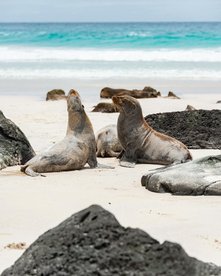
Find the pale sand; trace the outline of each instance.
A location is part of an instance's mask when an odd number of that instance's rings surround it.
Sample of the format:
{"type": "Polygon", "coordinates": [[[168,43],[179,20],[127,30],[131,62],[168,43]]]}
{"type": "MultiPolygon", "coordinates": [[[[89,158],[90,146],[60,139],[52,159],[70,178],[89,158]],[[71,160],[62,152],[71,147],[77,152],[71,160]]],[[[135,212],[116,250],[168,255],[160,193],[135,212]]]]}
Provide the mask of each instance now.
{"type": "MultiPolygon", "coordinates": [[[[19,166],[7,168],[0,172],[0,272],[12,264],[22,254],[24,250],[5,249],[6,244],[24,242],[30,244],[40,235],[61,222],[74,213],[93,204],[99,204],[114,213],[122,225],[141,228],[161,242],[167,240],[180,243],[188,254],[206,262],[213,262],[221,266],[221,198],[213,196],[209,197],[203,196],[194,197],[190,196],[173,196],[169,194],[156,194],[148,191],[141,186],[140,180],[142,175],[159,166],[151,165],[138,165],[133,169],[122,168],[118,165],[118,161],[114,158],[103,159],[99,158],[99,162],[116,166],[114,170],[100,169],[91,169],[87,167],[80,171],[53,173],[48,174],[45,178],[40,177],[32,178],[21,173],[19,166]]],[[[37,153],[65,137],[67,118],[66,101],[50,102],[45,102],[43,95],[29,96],[8,96],[0,95],[0,108],[4,114],[18,125],[26,135],[37,153]]],[[[221,104],[216,104],[216,100],[221,100],[220,94],[208,95],[203,96],[183,95],[181,100],[164,99],[164,98],[140,100],[144,115],[159,112],[184,110],[189,103],[197,108],[214,109],[221,109],[221,104]]],[[[89,112],[96,103],[89,98],[83,102],[87,112],[93,124],[95,132],[105,125],[117,122],[118,114],[106,114],[89,112]]],[[[191,150],[194,158],[213,154],[220,154],[221,150],[191,150]]],[[[72,86],[77,89],[81,92],[78,87],[72,86]]],[[[99,88],[95,93],[99,94],[99,88]]],[[[176,90],[173,91],[179,95],[176,90]]]]}

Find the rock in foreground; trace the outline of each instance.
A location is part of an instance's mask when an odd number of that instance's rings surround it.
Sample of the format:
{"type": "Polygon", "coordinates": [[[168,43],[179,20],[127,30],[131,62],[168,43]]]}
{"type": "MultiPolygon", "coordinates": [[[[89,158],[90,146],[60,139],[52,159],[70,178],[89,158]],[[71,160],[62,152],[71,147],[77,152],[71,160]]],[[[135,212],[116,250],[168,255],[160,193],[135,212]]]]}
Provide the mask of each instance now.
{"type": "Polygon", "coordinates": [[[38,238],[24,253],[15,263],[12,267],[4,271],[2,276],[41,275],[71,276],[74,275],[80,276],[91,275],[137,275],[141,276],[170,275],[188,276],[221,275],[221,268],[211,264],[204,263],[188,256],[179,244],[167,242],[161,244],[139,229],[123,228],[117,221],[113,215],[97,205],[93,205],[75,214],[56,227],[50,230],[38,238]]]}
{"type": "Polygon", "coordinates": [[[166,134],[170,136],[174,137],[185,144],[188,148],[193,149],[221,149],[221,110],[194,110],[192,111],[172,112],[153,114],[146,116],[145,119],[154,129],[158,131],[166,134]]]}
{"type": "Polygon", "coordinates": [[[166,167],[162,169],[159,169],[153,172],[143,176],[141,180],[143,186],[144,186],[149,190],[155,192],[163,193],[168,192],[177,195],[221,195],[221,154],[216,156],[209,156],[185,163],[166,167]]]}
{"type": "Polygon", "coordinates": [[[8,166],[12,166],[17,165],[24,164],[35,155],[35,153],[29,142],[24,134],[17,125],[12,122],[11,120],[7,119],[1,111],[0,112],[0,170],[8,166]]]}

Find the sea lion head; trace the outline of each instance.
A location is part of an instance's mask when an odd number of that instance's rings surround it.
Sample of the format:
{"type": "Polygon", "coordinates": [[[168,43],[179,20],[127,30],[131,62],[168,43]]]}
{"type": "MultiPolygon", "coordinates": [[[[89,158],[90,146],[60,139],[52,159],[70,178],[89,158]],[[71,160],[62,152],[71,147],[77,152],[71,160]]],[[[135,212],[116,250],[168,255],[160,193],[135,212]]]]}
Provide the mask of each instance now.
{"type": "Polygon", "coordinates": [[[113,102],[117,107],[120,111],[122,113],[124,113],[128,115],[131,114],[142,113],[142,111],[139,102],[134,98],[130,96],[124,95],[120,96],[116,96],[112,97],[112,100],[113,102]]]}
{"type": "Polygon", "coordinates": [[[68,94],[67,99],[67,107],[68,111],[71,111],[80,112],[84,110],[84,106],[82,105],[79,93],[76,90],[72,89],[71,89],[68,94]]]}

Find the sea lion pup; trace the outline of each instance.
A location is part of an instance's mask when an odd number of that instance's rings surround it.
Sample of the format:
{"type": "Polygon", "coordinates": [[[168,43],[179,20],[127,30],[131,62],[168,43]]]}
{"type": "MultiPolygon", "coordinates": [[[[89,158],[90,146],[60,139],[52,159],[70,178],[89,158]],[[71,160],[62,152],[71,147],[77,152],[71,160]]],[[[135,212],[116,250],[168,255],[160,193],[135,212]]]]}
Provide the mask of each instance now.
{"type": "Polygon", "coordinates": [[[37,155],[30,160],[23,166],[21,167],[21,171],[31,176],[37,176],[42,173],[51,172],[65,171],[72,170],[78,170],[84,167],[87,162],[91,168],[99,167],[106,168],[113,168],[108,166],[98,164],[96,157],[96,145],[95,138],[93,130],[92,125],[85,111],[80,99],[78,92],[72,89],[69,93],[67,99],[68,121],[67,131],[66,135],[63,140],[59,142],[46,151],[42,153],[37,155]]]}
{"type": "Polygon", "coordinates": [[[97,132],[96,136],[97,152],[96,151],[97,156],[104,157],[118,157],[118,156],[122,150],[123,149],[119,141],[117,134],[117,126],[113,124],[105,127],[104,127],[97,132]]]}
{"type": "Polygon", "coordinates": [[[117,128],[118,134],[118,138],[124,150],[123,154],[120,161],[120,166],[130,167],[134,167],[136,163],[149,163],[165,165],[184,162],[192,159],[190,152],[185,145],[176,139],[158,132],[151,128],[144,119],[143,116],[141,107],[139,103],[136,99],[129,96],[114,96],[112,99],[120,110],[120,114],[118,118],[117,128]]]}

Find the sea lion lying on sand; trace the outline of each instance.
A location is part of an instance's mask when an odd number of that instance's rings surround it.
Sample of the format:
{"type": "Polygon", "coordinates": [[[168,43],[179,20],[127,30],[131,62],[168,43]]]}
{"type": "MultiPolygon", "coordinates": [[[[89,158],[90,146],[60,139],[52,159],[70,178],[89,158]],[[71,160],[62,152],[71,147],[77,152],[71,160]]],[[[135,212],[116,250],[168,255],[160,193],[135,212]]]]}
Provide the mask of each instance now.
{"type": "Polygon", "coordinates": [[[158,132],[151,128],[145,120],[144,120],[141,107],[139,103],[135,98],[128,96],[114,96],[112,99],[120,110],[120,114],[118,118],[117,128],[118,134],[118,138],[124,150],[123,156],[121,157],[120,164],[121,166],[130,167],[134,167],[136,163],[149,163],[165,165],[184,162],[192,159],[190,152],[185,145],[176,139],[158,132]]]}
{"type": "Polygon", "coordinates": [[[96,157],[96,145],[95,138],[93,130],[92,125],[85,111],[80,99],[79,93],[72,89],[69,93],[67,99],[68,121],[67,131],[66,135],[63,140],[53,146],[47,151],[37,155],[26,163],[25,165],[21,167],[21,171],[25,172],[28,175],[33,176],[37,176],[42,173],[51,172],[65,171],[72,170],[77,170],[83,168],[87,162],[91,168],[99,167],[108,168],[113,168],[108,166],[98,164],[96,157]]]}
{"type": "Polygon", "coordinates": [[[144,87],[143,90],[133,89],[132,90],[124,89],[120,88],[118,89],[107,87],[103,88],[100,93],[100,97],[103,98],[111,98],[114,96],[122,96],[126,95],[131,96],[135,98],[154,98],[160,96],[162,94],[155,89],[149,86],[146,87],[144,87]]]}
{"type": "Polygon", "coordinates": [[[99,130],[96,135],[97,152],[97,156],[106,157],[118,157],[118,156],[122,150],[123,149],[119,141],[117,134],[117,126],[113,124],[111,125],[109,125],[99,130]]]}
{"type": "Polygon", "coordinates": [[[98,103],[95,107],[94,105],[94,109],[91,111],[94,112],[110,113],[120,112],[117,109],[116,105],[115,105],[112,103],[100,102],[102,103],[98,103]]]}

